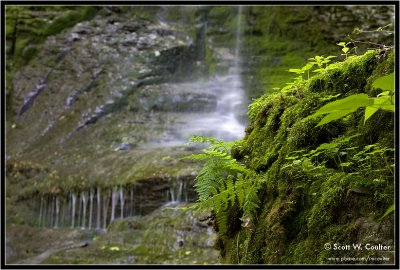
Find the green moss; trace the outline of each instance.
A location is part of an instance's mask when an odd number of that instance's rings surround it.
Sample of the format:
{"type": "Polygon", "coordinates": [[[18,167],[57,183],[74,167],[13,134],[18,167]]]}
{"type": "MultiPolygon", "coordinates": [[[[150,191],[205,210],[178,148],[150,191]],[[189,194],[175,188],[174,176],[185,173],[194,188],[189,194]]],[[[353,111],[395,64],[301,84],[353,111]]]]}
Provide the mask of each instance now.
{"type": "Polygon", "coordinates": [[[60,32],[65,29],[73,26],[79,22],[90,19],[96,14],[96,10],[95,8],[90,6],[85,6],[87,7],[81,7],[80,9],[72,10],[68,11],[61,15],[55,18],[55,20],[51,23],[46,26],[41,32],[42,35],[47,36],[54,35],[60,32]]]}
{"type": "MultiPolygon", "coordinates": [[[[393,65],[393,56],[388,54],[386,60],[378,59],[376,52],[368,52],[362,56],[351,57],[342,63],[333,64],[327,71],[312,78],[308,82],[297,85],[288,93],[262,96],[251,104],[248,112],[251,122],[246,130],[246,137],[235,144],[232,152],[234,157],[245,162],[249,167],[263,174],[264,183],[259,196],[264,205],[253,218],[255,227],[248,233],[244,228],[223,243],[223,255],[228,262],[265,263],[316,264],[345,263],[328,260],[333,256],[360,256],[365,254],[358,251],[335,252],[324,249],[324,243],[358,243],[369,237],[365,232],[361,233],[363,226],[375,227],[387,207],[394,202],[394,188],[393,175],[387,164],[393,164],[393,153],[389,151],[384,155],[372,155],[364,161],[354,161],[353,158],[368,145],[374,144],[375,149],[393,148],[394,113],[381,112],[376,116],[379,120],[363,123],[363,111],[359,110],[347,117],[316,128],[319,119],[304,119],[309,115],[328,102],[327,96],[339,93],[343,96],[351,94],[369,91],[372,79],[392,71],[393,65]],[[327,152],[316,158],[305,158],[306,154],[323,143],[338,143],[337,154],[327,152]],[[345,167],[338,165],[348,161],[361,162],[345,167]],[[342,139],[356,134],[360,134],[351,140],[341,143],[342,139]],[[246,251],[246,243],[253,243],[246,251]],[[363,224],[367,218],[367,225],[363,224]]],[[[389,244],[391,240],[391,235],[376,231],[377,238],[389,244]]],[[[363,158],[369,154],[361,154],[363,158]]]]}

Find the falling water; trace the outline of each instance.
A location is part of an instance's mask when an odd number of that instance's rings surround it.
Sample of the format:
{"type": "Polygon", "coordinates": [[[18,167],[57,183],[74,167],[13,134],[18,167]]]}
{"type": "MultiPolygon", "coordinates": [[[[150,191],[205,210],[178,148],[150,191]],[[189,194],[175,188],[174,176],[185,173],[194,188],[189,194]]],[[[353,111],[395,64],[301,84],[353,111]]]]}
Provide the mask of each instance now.
{"type": "Polygon", "coordinates": [[[74,228],[75,222],[75,216],[76,206],[76,202],[77,198],[75,194],[71,194],[72,202],[72,207],[71,220],[72,220],[71,224],[71,228],[74,228]]]}
{"type": "Polygon", "coordinates": [[[118,194],[117,187],[114,187],[113,191],[112,192],[112,203],[110,223],[111,222],[115,219],[115,209],[118,202],[118,194]]]}
{"type": "Polygon", "coordinates": [[[99,229],[101,228],[101,198],[100,187],[98,187],[97,190],[97,223],[96,228],[99,229]]]}
{"type": "Polygon", "coordinates": [[[57,195],[55,199],[56,213],[54,225],[55,228],[58,228],[59,217],[60,209],[60,203],[59,198],[57,195]]]}
{"type": "Polygon", "coordinates": [[[124,214],[124,196],[122,187],[121,185],[119,192],[120,199],[121,209],[120,208],[121,213],[120,217],[122,218],[124,217],[123,212],[124,214]]]}
{"type": "MultiPolygon", "coordinates": [[[[124,186],[120,185],[103,190],[99,187],[81,191],[78,193],[70,193],[65,197],[62,195],[44,195],[35,197],[33,203],[38,218],[36,224],[41,227],[61,228],[65,227],[85,229],[104,229],[117,218],[125,218],[129,216],[147,214],[148,210],[147,200],[143,200],[143,193],[137,192],[136,185],[124,186]]],[[[187,202],[187,188],[184,177],[178,175],[171,184],[165,194],[163,189],[159,191],[159,206],[167,205],[171,206],[183,202],[187,202]],[[162,204],[163,200],[166,203],[162,204]],[[166,195],[165,199],[162,198],[166,195]]]]}
{"type": "Polygon", "coordinates": [[[86,215],[86,209],[87,203],[86,196],[85,192],[82,192],[81,194],[82,210],[82,224],[81,228],[84,229],[85,229],[86,215]]]}
{"type": "Polygon", "coordinates": [[[88,229],[91,229],[92,225],[93,208],[94,191],[92,187],[90,190],[90,198],[89,215],[89,220],[88,229]]]}
{"type": "Polygon", "coordinates": [[[216,76],[205,82],[187,83],[182,84],[182,89],[192,89],[197,92],[201,92],[216,96],[217,100],[215,111],[205,112],[200,118],[198,114],[194,117],[192,116],[187,120],[188,124],[182,127],[181,132],[186,139],[189,134],[194,134],[212,136],[228,141],[239,139],[244,136],[244,124],[238,120],[238,116],[245,113],[245,109],[243,105],[245,104],[245,94],[243,88],[241,77],[241,63],[240,59],[242,27],[242,6],[239,6],[235,33],[236,37],[236,42],[232,57],[234,60],[226,74],[216,76]]]}
{"type": "Polygon", "coordinates": [[[177,202],[180,202],[182,198],[183,188],[183,182],[181,178],[180,179],[179,174],[177,177],[179,185],[179,187],[177,195],[177,202]]]}
{"type": "Polygon", "coordinates": [[[166,197],[166,202],[164,205],[164,206],[168,206],[175,205],[181,202],[182,200],[183,193],[184,189],[184,183],[182,178],[178,175],[176,178],[176,181],[172,184],[167,192],[166,197]]]}
{"type": "Polygon", "coordinates": [[[241,41],[241,37],[242,29],[241,31],[242,18],[243,8],[242,6],[238,6],[238,16],[236,28],[236,37],[235,56],[235,68],[239,73],[240,63],[240,59],[241,41]]]}

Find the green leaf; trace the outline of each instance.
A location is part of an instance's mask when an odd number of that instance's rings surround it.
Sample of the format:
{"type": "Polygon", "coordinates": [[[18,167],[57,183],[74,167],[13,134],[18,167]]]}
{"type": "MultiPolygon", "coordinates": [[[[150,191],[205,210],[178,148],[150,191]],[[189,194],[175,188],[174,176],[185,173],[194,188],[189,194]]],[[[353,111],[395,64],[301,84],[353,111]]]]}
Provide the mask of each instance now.
{"type": "Polygon", "coordinates": [[[343,167],[347,167],[353,164],[352,162],[344,162],[339,164],[341,165],[339,166],[343,167]]]}
{"type": "Polygon", "coordinates": [[[348,47],[344,47],[343,49],[342,47],[342,51],[345,53],[346,53],[350,50],[349,49],[348,47]]]}
{"type": "Polygon", "coordinates": [[[299,74],[303,73],[304,72],[300,69],[289,69],[289,72],[291,72],[299,74]]]}
{"type": "Polygon", "coordinates": [[[394,73],[391,73],[391,74],[381,77],[376,80],[372,83],[372,87],[375,88],[379,88],[383,90],[388,90],[392,92],[394,92],[394,73]]]}
{"type": "Polygon", "coordinates": [[[345,42],[340,42],[336,44],[339,46],[345,47],[343,46],[345,46],[345,42]]]}
{"type": "Polygon", "coordinates": [[[310,62],[308,63],[303,67],[302,67],[301,71],[305,71],[309,70],[313,67],[315,63],[314,62],[310,62]]]}
{"type": "Polygon", "coordinates": [[[327,115],[318,123],[316,127],[326,124],[330,122],[341,118],[353,112],[359,108],[352,108],[354,109],[346,110],[342,110],[334,112],[331,113],[327,115]]]}
{"type": "Polygon", "coordinates": [[[367,106],[365,110],[364,119],[364,124],[377,110],[378,112],[378,109],[370,106],[367,106]]]}
{"type": "Polygon", "coordinates": [[[376,108],[377,109],[381,109],[390,111],[394,112],[395,110],[394,103],[393,105],[391,96],[384,95],[373,99],[374,103],[372,107],[376,108]]]}
{"type": "Polygon", "coordinates": [[[381,218],[382,219],[388,215],[392,212],[394,211],[395,207],[394,203],[393,205],[392,205],[389,207],[381,218]]]}
{"type": "Polygon", "coordinates": [[[315,149],[318,150],[324,150],[336,148],[339,145],[336,143],[325,143],[321,144],[318,148],[315,149]]]}
{"type": "Polygon", "coordinates": [[[324,71],[324,69],[322,68],[320,68],[318,69],[311,71],[315,73],[320,73],[324,71]]]}
{"type": "Polygon", "coordinates": [[[309,117],[314,117],[325,114],[339,111],[343,111],[352,110],[354,111],[360,107],[367,106],[372,106],[374,101],[367,96],[369,95],[363,94],[355,94],[342,99],[331,102],[325,105],[319,109],[312,115],[309,117]]]}

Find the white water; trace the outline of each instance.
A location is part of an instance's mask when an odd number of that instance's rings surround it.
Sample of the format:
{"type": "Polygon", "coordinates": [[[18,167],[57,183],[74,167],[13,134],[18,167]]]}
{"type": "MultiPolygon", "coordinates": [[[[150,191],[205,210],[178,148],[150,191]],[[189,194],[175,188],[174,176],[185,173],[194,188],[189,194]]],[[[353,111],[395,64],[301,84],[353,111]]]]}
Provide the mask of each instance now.
{"type": "Polygon", "coordinates": [[[60,207],[60,202],[58,197],[56,197],[55,200],[56,209],[56,213],[54,225],[55,228],[58,228],[59,219],[60,207]]]}
{"type": "Polygon", "coordinates": [[[101,228],[101,198],[100,187],[98,187],[97,190],[97,223],[96,228],[99,229],[101,228]]]}
{"type": "Polygon", "coordinates": [[[92,221],[93,211],[93,207],[94,191],[92,187],[90,190],[90,198],[89,215],[89,220],[88,229],[91,229],[92,227],[92,221]]]}
{"type": "Polygon", "coordinates": [[[71,194],[72,200],[72,208],[71,221],[72,219],[71,227],[74,228],[75,218],[76,203],[76,199],[77,199],[75,194],[71,194]]]}
{"type": "Polygon", "coordinates": [[[121,205],[120,209],[121,213],[120,217],[123,218],[124,216],[124,198],[123,189],[121,185],[119,192],[120,200],[120,205],[121,205]]]}
{"type": "Polygon", "coordinates": [[[82,192],[81,195],[82,209],[83,207],[82,216],[82,224],[81,229],[85,229],[86,217],[86,212],[87,200],[85,192],[82,192]]]}
{"type": "Polygon", "coordinates": [[[241,60],[240,55],[241,51],[242,35],[242,6],[239,6],[236,28],[236,43],[232,54],[226,53],[222,56],[221,61],[226,61],[230,66],[226,73],[217,75],[210,79],[204,82],[182,83],[175,86],[184,89],[189,89],[196,93],[206,93],[217,97],[217,104],[215,110],[204,112],[200,112],[186,113],[181,116],[182,127],[179,131],[181,137],[174,141],[163,142],[163,145],[173,146],[181,144],[183,140],[185,143],[188,137],[194,134],[198,135],[213,136],[226,141],[236,140],[244,136],[245,125],[237,119],[240,114],[244,115],[245,111],[246,96],[243,87],[241,76],[241,60]]]}
{"type": "Polygon", "coordinates": [[[118,194],[117,187],[114,187],[113,191],[112,192],[112,200],[111,217],[110,222],[112,222],[115,218],[115,211],[118,201],[118,194]]]}

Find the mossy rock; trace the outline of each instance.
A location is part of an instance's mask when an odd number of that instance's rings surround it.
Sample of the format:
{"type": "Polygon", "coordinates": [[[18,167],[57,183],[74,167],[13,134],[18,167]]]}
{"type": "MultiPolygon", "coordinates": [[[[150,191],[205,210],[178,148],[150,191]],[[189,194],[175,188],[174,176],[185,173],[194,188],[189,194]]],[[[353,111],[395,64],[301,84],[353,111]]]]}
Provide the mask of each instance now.
{"type": "Polygon", "coordinates": [[[370,236],[363,228],[363,221],[368,220],[366,225],[377,236],[369,241],[381,241],[388,245],[393,244],[393,219],[385,218],[385,231],[379,231],[380,218],[394,199],[394,186],[392,170],[389,165],[394,162],[391,150],[394,146],[394,115],[390,112],[379,112],[364,124],[364,113],[360,110],[346,117],[315,128],[320,119],[311,119],[306,117],[333,99],[327,97],[339,94],[343,97],[357,93],[371,93],[371,85],[374,80],[393,71],[393,57],[391,53],[382,57],[376,51],[370,51],[363,55],[350,57],[346,61],[330,65],[326,71],[292,87],[289,92],[263,96],[253,102],[249,107],[249,117],[251,121],[246,130],[246,136],[235,144],[232,153],[234,157],[246,163],[248,167],[262,175],[265,184],[259,194],[262,205],[254,217],[254,229],[243,228],[228,238],[220,238],[221,253],[225,262],[276,264],[286,263],[293,264],[333,264],[329,257],[377,255],[375,251],[362,252],[357,250],[335,252],[324,248],[325,243],[360,243],[370,236]],[[315,158],[309,158],[306,154],[324,143],[329,143],[338,147],[336,155],[325,151],[319,158],[324,165],[315,166],[315,158]],[[369,156],[362,151],[366,146],[386,151],[384,156],[369,156]],[[360,155],[367,157],[368,163],[351,159],[360,155]],[[350,162],[360,162],[359,166],[367,166],[361,170],[350,162]],[[344,137],[350,139],[342,143],[344,137]]]}

